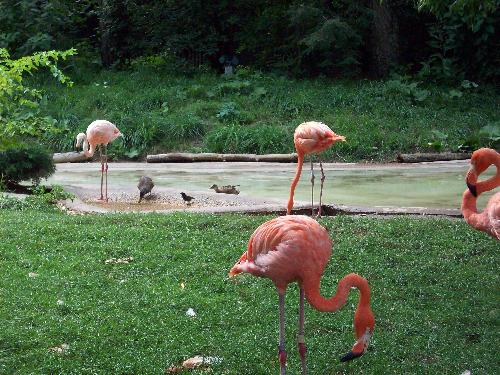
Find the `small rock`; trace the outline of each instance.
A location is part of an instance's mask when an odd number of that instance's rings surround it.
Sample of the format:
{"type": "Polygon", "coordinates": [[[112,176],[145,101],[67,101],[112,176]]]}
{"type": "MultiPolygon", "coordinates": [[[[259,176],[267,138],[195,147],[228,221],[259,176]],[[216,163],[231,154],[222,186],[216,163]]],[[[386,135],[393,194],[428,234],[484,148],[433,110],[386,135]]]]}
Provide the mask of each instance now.
{"type": "Polygon", "coordinates": [[[195,317],[196,315],[196,311],[195,313],[194,309],[190,308],[186,311],[186,315],[190,317],[195,317]]]}
{"type": "Polygon", "coordinates": [[[49,352],[53,352],[59,354],[63,354],[68,351],[70,347],[68,344],[64,343],[58,346],[49,348],[48,350],[49,352]]]}
{"type": "Polygon", "coordinates": [[[33,278],[40,276],[38,274],[34,272],[30,272],[29,274],[28,272],[28,277],[33,278]]]}

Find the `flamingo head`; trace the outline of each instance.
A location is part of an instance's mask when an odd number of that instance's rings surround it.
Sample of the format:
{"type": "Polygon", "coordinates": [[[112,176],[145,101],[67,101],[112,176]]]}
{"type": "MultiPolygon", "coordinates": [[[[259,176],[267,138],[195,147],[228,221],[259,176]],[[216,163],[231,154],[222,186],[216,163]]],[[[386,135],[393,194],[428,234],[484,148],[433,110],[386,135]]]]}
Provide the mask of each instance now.
{"type": "Polygon", "coordinates": [[[86,138],[86,134],[84,133],[79,133],[76,138],[75,148],[78,149],[80,148],[82,144],[85,140],[86,138]]]}
{"type": "Polygon", "coordinates": [[[471,165],[466,175],[466,183],[469,190],[476,198],[477,196],[477,190],[476,185],[479,175],[485,171],[493,162],[496,155],[498,155],[494,150],[486,148],[482,148],[477,150],[473,153],[470,161],[471,165]]]}
{"type": "Polygon", "coordinates": [[[332,132],[332,133],[329,138],[332,143],[332,144],[339,141],[345,142],[346,140],[345,136],[338,135],[332,132]]]}
{"type": "Polygon", "coordinates": [[[373,313],[368,303],[359,304],[355,314],[354,321],[355,334],[357,339],[350,352],[343,356],[340,360],[343,362],[351,360],[361,356],[366,352],[375,327],[375,321],[373,313]]]}
{"type": "Polygon", "coordinates": [[[369,328],[367,327],[364,334],[359,337],[353,346],[350,352],[349,352],[341,358],[341,362],[345,362],[359,357],[363,355],[367,351],[369,344],[370,339],[373,333],[373,328],[369,328]]]}

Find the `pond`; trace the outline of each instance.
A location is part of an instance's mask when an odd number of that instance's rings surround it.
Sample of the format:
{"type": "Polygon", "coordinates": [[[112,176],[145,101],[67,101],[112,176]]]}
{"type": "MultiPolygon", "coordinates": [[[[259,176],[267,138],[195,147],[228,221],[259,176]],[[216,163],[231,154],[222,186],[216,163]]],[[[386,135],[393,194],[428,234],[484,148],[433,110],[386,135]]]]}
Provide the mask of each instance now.
{"type": "MultiPolygon", "coordinates": [[[[419,207],[436,208],[460,208],[462,194],[465,189],[464,177],[469,165],[468,161],[443,162],[408,164],[350,164],[326,163],[324,167],[326,176],[323,200],[323,204],[339,204],[363,206],[419,207]]],[[[193,191],[208,192],[211,184],[226,185],[239,185],[241,197],[272,199],[286,203],[289,192],[289,186],[295,172],[296,164],[280,163],[246,163],[240,162],[228,163],[143,163],[121,162],[109,164],[108,181],[110,191],[134,188],[140,176],[145,175],[150,176],[158,187],[174,188],[188,192],[193,191]]],[[[100,187],[100,163],[66,163],[57,165],[57,171],[47,182],[66,186],[88,188],[100,187]]],[[[310,167],[306,162],[296,193],[296,202],[310,203],[310,167]]],[[[319,199],[319,184],[320,178],[319,167],[315,164],[316,178],[315,201],[319,199]]],[[[480,200],[479,207],[484,206],[489,195],[480,200]]],[[[491,167],[485,175],[490,176],[493,172],[491,167]]]]}

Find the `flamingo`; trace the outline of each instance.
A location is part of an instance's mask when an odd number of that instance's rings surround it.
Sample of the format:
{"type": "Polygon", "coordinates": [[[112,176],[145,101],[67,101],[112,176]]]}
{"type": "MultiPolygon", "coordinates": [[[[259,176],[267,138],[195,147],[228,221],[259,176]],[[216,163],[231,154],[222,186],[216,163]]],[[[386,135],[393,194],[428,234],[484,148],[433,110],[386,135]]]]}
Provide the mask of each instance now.
{"type": "Polygon", "coordinates": [[[477,198],[480,194],[494,189],[500,185],[500,155],[497,151],[487,148],[481,148],[473,153],[471,159],[471,166],[466,176],[466,181],[468,188],[463,194],[462,205],[462,211],[464,218],[468,224],[477,229],[486,233],[495,238],[500,240],[500,191],[493,195],[488,202],[486,208],[480,213],[478,213],[476,204],[477,198]],[[477,181],[480,174],[486,170],[491,165],[496,165],[496,175],[484,181],[477,181]]]}
{"type": "MultiPolygon", "coordinates": [[[[294,133],[294,142],[298,157],[296,173],[291,185],[289,198],[287,208],[287,214],[290,214],[293,207],[294,199],[293,201],[295,188],[300,178],[305,155],[322,152],[327,149],[336,142],[341,141],[345,141],[345,137],[336,134],[324,123],[313,121],[300,124],[296,129],[294,133]]],[[[318,216],[321,216],[321,206],[323,185],[325,178],[321,160],[320,159],[321,179],[321,183],[318,216]]],[[[311,156],[311,185],[312,183],[311,198],[312,214],[314,214],[313,202],[314,198],[314,182],[313,161],[311,156]]]]}
{"type": "Polygon", "coordinates": [[[321,296],[319,290],[321,277],[331,253],[332,243],[326,230],[311,217],[300,215],[289,215],[276,218],[264,223],[257,228],[250,238],[247,250],[229,272],[230,277],[245,272],[260,277],[267,277],[275,284],[279,297],[279,345],[278,349],[281,375],[285,374],[286,365],[284,307],[286,289],[289,283],[297,281],[299,285],[299,314],[298,349],[301,361],[303,375],[307,372],[305,357],[306,349],[304,338],[304,296],[315,309],[324,312],[334,312],[340,309],[346,302],[351,287],[356,287],[360,292],[360,297],[354,318],[356,341],[351,351],[341,358],[341,361],[347,361],[360,356],[365,353],[375,326],[374,316],[370,307],[370,290],[367,280],[354,273],[348,274],[339,281],[335,296],[328,299],[321,296]]]}
{"type": "Polygon", "coordinates": [[[101,195],[100,200],[108,202],[107,189],[107,173],[108,169],[107,156],[107,144],[119,137],[123,135],[115,125],[108,121],[104,120],[95,120],[87,128],[86,133],[78,133],[76,140],[76,148],[79,148],[83,141],[83,151],[86,157],[91,157],[94,155],[97,145],[100,145],[101,173],[101,195]],[[103,196],[103,176],[105,173],[105,199],[103,196]]]}

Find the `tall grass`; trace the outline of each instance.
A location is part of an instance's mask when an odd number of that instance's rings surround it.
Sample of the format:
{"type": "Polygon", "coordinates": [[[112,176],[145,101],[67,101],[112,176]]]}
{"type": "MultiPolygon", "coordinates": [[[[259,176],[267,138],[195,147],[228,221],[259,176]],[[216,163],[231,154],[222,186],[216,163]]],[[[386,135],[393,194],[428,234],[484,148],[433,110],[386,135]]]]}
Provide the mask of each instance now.
{"type": "Polygon", "coordinates": [[[420,91],[404,81],[367,81],[295,80],[280,76],[243,69],[231,79],[205,71],[190,76],[175,75],[171,70],[141,66],[125,71],[104,71],[89,73],[84,77],[75,77],[75,86],[67,89],[48,82],[41,84],[47,95],[43,110],[62,124],[63,133],[45,139],[57,152],[71,149],[74,136],[96,118],[104,118],[116,123],[125,135],[125,144],[113,144],[109,147],[118,156],[123,156],[131,148],[142,154],[153,151],[191,150],[222,152],[289,152],[293,150],[292,132],[300,122],[312,120],[323,121],[338,133],[346,136],[347,142],[333,147],[325,156],[332,161],[392,160],[396,153],[431,150],[428,144],[436,140],[435,134],[445,134],[444,149],[456,150],[474,138],[482,127],[489,125],[498,128],[500,119],[499,95],[492,88],[462,89],[461,96],[449,94],[451,88],[429,87],[420,91]]]}

